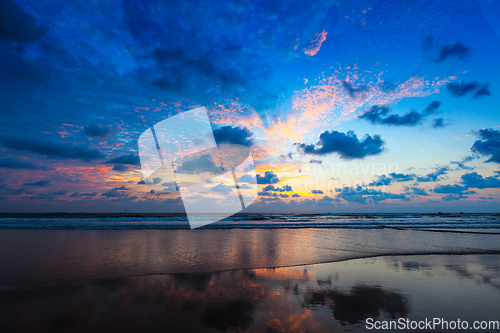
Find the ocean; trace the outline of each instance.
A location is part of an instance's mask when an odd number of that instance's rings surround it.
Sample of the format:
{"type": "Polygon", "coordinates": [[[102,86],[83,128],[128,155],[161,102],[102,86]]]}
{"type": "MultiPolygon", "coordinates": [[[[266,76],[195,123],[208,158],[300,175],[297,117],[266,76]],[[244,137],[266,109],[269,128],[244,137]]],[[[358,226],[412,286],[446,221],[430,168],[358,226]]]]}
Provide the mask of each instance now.
{"type": "MultiPolygon", "coordinates": [[[[417,214],[403,214],[399,213],[383,214],[354,213],[350,214],[277,214],[237,214],[224,219],[219,222],[204,226],[205,229],[250,228],[319,228],[382,229],[386,228],[407,229],[465,231],[489,232],[494,233],[500,232],[500,213],[470,214],[417,214]]],[[[24,213],[14,214],[0,213],[0,229],[134,229],[189,229],[188,221],[185,214],[164,213],[150,213],[146,214],[136,213],[39,213],[28,214],[24,213]]]]}

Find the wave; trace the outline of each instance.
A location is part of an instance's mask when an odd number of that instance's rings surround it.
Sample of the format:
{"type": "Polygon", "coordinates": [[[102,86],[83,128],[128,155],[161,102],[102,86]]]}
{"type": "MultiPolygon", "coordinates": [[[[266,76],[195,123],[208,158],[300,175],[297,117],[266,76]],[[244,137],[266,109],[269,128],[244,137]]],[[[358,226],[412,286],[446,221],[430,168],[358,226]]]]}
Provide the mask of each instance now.
{"type": "MultiPolygon", "coordinates": [[[[397,214],[237,214],[218,222],[204,226],[205,229],[226,229],[239,228],[243,229],[262,228],[330,228],[357,229],[382,229],[386,228],[407,229],[500,229],[500,214],[402,214],[397,214]]],[[[189,224],[185,214],[121,214],[117,213],[107,214],[76,213],[72,214],[64,213],[52,213],[50,214],[0,214],[0,229],[83,229],[96,230],[103,229],[107,230],[126,229],[189,229],[189,224]]]]}

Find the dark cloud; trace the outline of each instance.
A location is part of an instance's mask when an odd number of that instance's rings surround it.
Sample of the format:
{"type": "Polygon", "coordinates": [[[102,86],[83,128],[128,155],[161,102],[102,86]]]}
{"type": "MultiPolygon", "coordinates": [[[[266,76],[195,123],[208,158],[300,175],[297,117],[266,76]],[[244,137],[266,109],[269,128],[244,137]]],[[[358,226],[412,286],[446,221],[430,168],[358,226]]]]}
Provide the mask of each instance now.
{"type": "Polygon", "coordinates": [[[45,193],[39,193],[29,196],[25,196],[24,198],[32,200],[41,200],[49,202],[66,202],[67,200],[60,199],[57,197],[59,197],[66,194],[66,192],[64,191],[57,191],[59,192],[45,193]]]}
{"type": "Polygon", "coordinates": [[[447,175],[448,170],[449,172],[449,167],[445,166],[446,167],[439,167],[436,171],[426,174],[428,175],[422,176],[417,176],[417,181],[420,182],[435,182],[442,179],[441,175],[442,176],[447,175]]]}
{"type": "Polygon", "coordinates": [[[486,162],[491,162],[500,163],[500,131],[492,129],[481,129],[475,133],[480,137],[481,140],[476,140],[471,148],[472,151],[481,155],[490,157],[486,162]]]}
{"type": "Polygon", "coordinates": [[[474,93],[473,96],[474,98],[478,98],[482,96],[486,96],[491,95],[489,88],[489,83],[480,83],[476,81],[467,82],[463,81],[457,82],[452,82],[447,85],[447,89],[451,95],[457,98],[474,93]]]}
{"type": "Polygon", "coordinates": [[[121,187],[113,188],[113,190],[131,190],[125,186],[119,186],[121,187]]]}
{"type": "Polygon", "coordinates": [[[315,164],[322,164],[322,161],[320,160],[311,159],[310,162],[310,163],[315,164]]]}
{"type": "Polygon", "coordinates": [[[390,185],[393,181],[392,177],[387,177],[384,173],[384,175],[379,176],[377,180],[372,182],[367,185],[369,186],[383,186],[390,185]]]}
{"type": "Polygon", "coordinates": [[[437,62],[441,62],[449,58],[455,58],[460,60],[464,60],[464,58],[470,54],[471,50],[471,49],[465,46],[461,43],[457,42],[452,45],[448,44],[444,46],[440,49],[439,56],[435,61],[437,62]]]}
{"type": "Polygon", "coordinates": [[[114,127],[110,126],[108,127],[97,124],[92,124],[85,127],[84,131],[85,135],[92,137],[106,138],[107,137],[114,133],[115,131],[114,127]]]}
{"type": "Polygon", "coordinates": [[[445,119],[441,117],[433,120],[432,125],[433,128],[442,128],[448,126],[448,123],[445,123],[445,119]]]}
{"type": "Polygon", "coordinates": [[[122,164],[116,164],[113,168],[114,171],[124,172],[129,170],[130,169],[129,166],[122,164]]]}
{"type": "Polygon", "coordinates": [[[217,185],[212,187],[211,191],[222,192],[229,192],[233,189],[232,188],[231,186],[228,186],[222,183],[221,183],[217,185]]]}
{"type": "Polygon", "coordinates": [[[394,182],[404,182],[409,181],[415,179],[416,176],[413,174],[391,173],[388,176],[384,174],[384,175],[379,176],[377,180],[368,184],[368,186],[383,186],[392,184],[394,182]]]}
{"type": "Polygon", "coordinates": [[[285,192],[290,192],[292,191],[292,187],[289,185],[284,185],[284,186],[280,188],[281,187],[274,187],[273,185],[269,185],[265,187],[264,186],[263,191],[268,191],[285,192]]]}
{"type": "Polygon", "coordinates": [[[298,143],[293,144],[304,154],[315,155],[322,155],[336,153],[343,159],[350,160],[378,154],[384,151],[384,142],[379,135],[370,136],[368,134],[364,136],[362,140],[359,140],[352,130],[347,133],[348,134],[332,130],[331,132],[325,131],[320,136],[319,141],[316,145],[312,144],[298,143]]]}
{"type": "Polygon", "coordinates": [[[458,185],[439,185],[434,188],[434,192],[436,193],[445,194],[457,194],[462,193],[467,190],[467,187],[462,186],[458,185]]]}
{"type": "Polygon", "coordinates": [[[275,184],[279,182],[279,179],[277,175],[272,172],[268,171],[266,171],[264,175],[264,176],[257,174],[257,184],[275,184]]]}
{"type": "Polygon", "coordinates": [[[41,180],[34,182],[30,183],[26,183],[23,185],[33,186],[37,186],[44,187],[50,185],[50,180],[48,179],[43,179],[45,180],[41,180]]]}
{"type": "Polygon", "coordinates": [[[406,201],[410,199],[408,199],[405,194],[397,194],[371,189],[364,187],[359,186],[357,187],[345,187],[334,190],[339,193],[336,198],[345,200],[349,203],[353,203],[366,204],[370,202],[377,203],[384,200],[393,199],[402,200],[406,201]]]}
{"type": "Polygon", "coordinates": [[[240,177],[238,180],[239,183],[250,183],[254,184],[256,181],[255,177],[247,174],[240,177]]]}
{"type": "Polygon", "coordinates": [[[15,158],[3,158],[1,159],[0,160],[0,168],[22,169],[38,169],[39,167],[30,162],[25,161],[15,158]]]}
{"type": "Polygon", "coordinates": [[[97,192],[87,193],[82,193],[76,192],[72,194],[68,197],[78,198],[83,197],[94,197],[98,194],[97,192]]]}
{"type": "Polygon", "coordinates": [[[451,164],[455,164],[457,165],[457,169],[469,170],[473,170],[473,168],[471,167],[466,166],[465,163],[469,162],[475,159],[476,157],[473,155],[469,155],[471,156],[467,156],[460,161],[451,161],[451,164]]]}
{"type": "Polygon", "coordinates": [[[311,190],[311,194],[323,194],[324,192],[320,190],[311,190]]]}
{"type": "Polygon", "coordinates": [[[329,307],[332,312],[333,316],[342,326],[358,324],[363,322],[368,318],[377,318],[383,314],[393,319],[407,316],[410,312],[410,300],[404,295],[398,292],[390,291],[375,285],[371,286],[356,284],[349,291],[328,289],[307,291],[304,297],[304,307],[312,307],[318,305],[329,307]]]}
{"type": "Polygon", "coordinates": [[[20,138],[8,136],[2,136],[0,140],[4,147],[20,151],[27,151],[47,156],[48,158],[61,159],[79,159],[85,162],[88,162],[104,158],[103,154],[97,150],[82,146],[78,146],[67,144],[57,143],[37,138],[26,138],[22,137],[20,138]]]}
{"type": "Polygon", "coordinates": [[[438,111],[439,107],[440,107],[441,103],[440,101],[434,101],[430,103],[423,112],[425,114],[432,114],[438,111]]]}
{"type": "Polygon", "coordinates": [[[420,123],[427,116],[436,112],[440,106],[441,102],[437,101],[432,101],[423,112],[411,111],[402,116],[394,114],[388,115],[390,110],[388,106],[383,105],[381,106],[377,105],[371,106],[373,107],[358,118],[365,119],[372,124],[378,124],[398,126],[414,126],[420,123]]]}
{"type": "Polygon", "coordinates": [[[223,126],[221,128],[213,130],[214,137],[217,144],[227,143],[232,144],[237,144],[247,146],[249,147],[252,146],[253,142],[251,138],[253,134],[248,128],[242,127],[223,126]]]}
{"type": "Polygon", "coordinates": [[[113,164],[117,164],[136,165],[140,165],[140,160],[139,156],[133,153],[129,153],[131,154],[124,155],[117,157],[113,158],[105,163],[113,164]]]}
{"type": "Polygon", "coordinates": [[[467,187],[455,184],[456,185],[439,185],[435,187],[433,191],[436,193],[443,194],[447,194],[441,198],[443,201],[447,201],[458,200],[468,198],[467,195],[473,194],[477,192],[469,190],[468,189],[467,187]]]}
{"type": "Polygon", "coordinates": [[[177,169],[178,172],[188,174],[194,174],[203,172],[216,173],[221,173],[222,171],[221,167],[216,165],[211,155],[210,154],[206,154],[196,158],[190,160],[184,161],[177,169]]]}
{"type": "Polygon", "coordinates": [[[480,89],[475,92],[474,97],[474,98],[478,98],[482,96],[491,96],[491,92],[489,90],[489,85],[490,84],[486,83],[482,85],[480,89]]]}
{"type": "Polygon", "coordinates": [[[488,177],[484,178],[476,172],[468,173],[461,176],[461,182],[466,187],[483,189],[488,188],[500,188],[500,179],[493,177],[488,177]]]}
{"type": "Polygon", "coordinates": [[[48,28],[37,23],[36,19],[24,12],[18,4],[13,0],[2,0],[0,3],[0,38],[8,41],[23,42],[30,42],[46,35],[48,28]]]}
{"type": "Polygon", "coordinates": [[[128,197],[128,194],[125,192],[114,189],[111,190],[103,193],[100,196],[112,198],[127,197],[128,197]]]}
{"type": "Polygon", "coordinates": [[[397,87],[398,85],[395,83],[391,81],[383,81],[379,83],[378,82],[378,86],[381,91],[385,93],[390,93],[394,91],[397,87]]]}
{"type": "Polygon", "coordinates": [[[407,186],[409,187],[405,187],[405,192],[413,196],[429,196],[429,195],[425,189],[417,187],[418,186],[407,186]]]}
{"type": "Polygon", "coordinates": [[[368,91],[368,87],[365,85],[360,85],[356,87],[353,87],[347,80],[343,80],[345,81],[342,81],[342,85],[345,90],[349,95],[351,98],[355,99],[361,94],[364,92],[368,91]]]}
{"type": "Polygon", "coordinates": [[[159,177],[155,177],[154,179],[153,177],[152,183],[153,185],[160,184],[162,181],[163,180],[159,177]]]}
{"type": "Polygon", "coordinates": [[[430,50],[431,49],[435,46],[434,37],[431,35],[427,35],[424,41],[423,46],[423,50],[426,51],[430,50]]]}

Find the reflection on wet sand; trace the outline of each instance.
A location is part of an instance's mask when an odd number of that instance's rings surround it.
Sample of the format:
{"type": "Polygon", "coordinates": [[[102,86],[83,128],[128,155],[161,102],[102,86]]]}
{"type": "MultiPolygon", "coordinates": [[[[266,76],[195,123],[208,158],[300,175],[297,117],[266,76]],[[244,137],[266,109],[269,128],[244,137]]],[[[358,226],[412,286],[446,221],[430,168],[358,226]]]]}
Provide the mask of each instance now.
{"type": "Polygon", "coordinates": [[[342,262],[284,268],[241,270],[212,273],[191,273],[77,281],[63,283],[14,286],[0,286],[0,327],[7,332],[222,332],[312,332],[365,331],[366,318],[390,319],[407,318],[414,320],[437,317],[468,320],[498,320],[499,309],[500,259],[498,255],[473,255],[469,256],[402,256],[359,259],[342,262]]]}
{"type": "Polygon", "coordinates": [[[60,282],[97,278],[112,278],[162,274],[212,272],[217,271],[278,267],[337,261],[383,255],[429,254],[472,254],[499,253],[499,235],[429,232],[412,230],[304,229],[236,229],[208,230],[0,230],[0,285],[60,282]]]}
{"type": "Polygon", "coordinates": [[[311,306],[320,305],[329,307],[333,313],[333,317],[343,325],[350,324],[355,324],[363,321],[368,318],[378,318],[382,312],[386,313],[389,318],[393,319],[401,317],[407,317],[409,311],[408,300],[403,296],[397,292],[389,291],[383,289],[379,286],[354,285],[348,293],[337,290],[328,290],[312,291],[306,294],[305,306],[311,306]]]}

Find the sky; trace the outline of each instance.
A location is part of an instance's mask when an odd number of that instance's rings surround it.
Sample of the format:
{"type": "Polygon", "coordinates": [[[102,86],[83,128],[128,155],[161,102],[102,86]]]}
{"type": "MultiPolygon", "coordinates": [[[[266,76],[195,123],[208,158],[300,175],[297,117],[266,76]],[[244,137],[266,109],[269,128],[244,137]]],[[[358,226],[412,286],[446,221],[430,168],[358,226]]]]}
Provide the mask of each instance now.
{"type": "Polygon", "coordinates": [[[127,0],[69,1],[3,0],[0,5],[0,212],[183,212],[182,199],[174,186],[156,192],[144,184],[136,142],[144,131],[166,118],[205,105],[216,141],[250,146],[256,169],[260,195],[246,212],[421,212],[498,212],[500,205],[500,66],[497,59],[500,52],[500,3],[494,0],[464,1],[244,1],[131,1],[127,0]]]}

